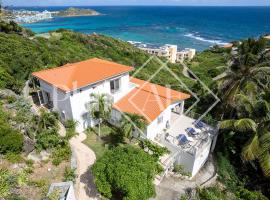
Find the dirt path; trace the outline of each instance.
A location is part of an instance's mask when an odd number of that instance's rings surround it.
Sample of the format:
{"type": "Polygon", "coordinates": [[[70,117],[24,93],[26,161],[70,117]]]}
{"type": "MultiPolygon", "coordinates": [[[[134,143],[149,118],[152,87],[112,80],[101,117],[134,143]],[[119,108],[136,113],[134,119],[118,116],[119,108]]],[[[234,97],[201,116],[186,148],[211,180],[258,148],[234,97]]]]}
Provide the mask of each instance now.
{"type": "Polygon", "coordinates": [[[93,151],[84,144],[81,142],[86,139],[86,135],[84,133],[80,133],[78,136],[74,137],[70,140],[70,143],[71,147],[76,155],[77,159],[77,177],[75,186],[76,196],[78,200],[90,200],[99,199],[97,195],[97,191],[95,186],[93,182],[93,178],[91,174],[88,169],[89,169],[89,167],[93,165],[96,159],[96,157],[93,151]]]}

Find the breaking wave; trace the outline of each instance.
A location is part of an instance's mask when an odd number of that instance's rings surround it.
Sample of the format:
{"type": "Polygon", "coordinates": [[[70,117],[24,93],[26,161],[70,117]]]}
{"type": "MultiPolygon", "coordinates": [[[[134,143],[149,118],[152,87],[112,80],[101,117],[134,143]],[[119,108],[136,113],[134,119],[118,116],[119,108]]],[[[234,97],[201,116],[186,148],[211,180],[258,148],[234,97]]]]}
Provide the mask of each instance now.
{"type": "Polygon", "coordinates": [[[189,34],[185,34],[184,36],[194,39],[205,42],[212,43],[210,44],[224,45],[229,44],[221,40],[213,40],[204,38],[198,35],[195,35],[191,33],[187,33],[189,34]]]}

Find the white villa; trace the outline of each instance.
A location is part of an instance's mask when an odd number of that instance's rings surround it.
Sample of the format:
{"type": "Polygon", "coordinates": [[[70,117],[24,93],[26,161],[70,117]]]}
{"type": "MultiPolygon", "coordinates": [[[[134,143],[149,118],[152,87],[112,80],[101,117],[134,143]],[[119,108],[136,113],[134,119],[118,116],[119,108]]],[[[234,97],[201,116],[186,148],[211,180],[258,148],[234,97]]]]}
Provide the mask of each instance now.
{"type": "Polygon", "coordinates": [[[162,146],[166,146],[171,152],[169,156],[162,158],[161,161],[166,171],[170,170],[175,163],[183,165],[185,170],[194,177],[207,160],[209,154],[214,148],[217,135],[214,127],[202,122],[184,115],[184,103],[186,99],[190,98],[190,95],[180,92],[129,76],[134,67],[127,66],[104,60],[94,58],[84,61],[71,64],[67,64],[61,67],[35,72],[32,75],[38,83],[40,91],[38,92],[40,103],[51,110],[59,112],[62,120],[72,119],[79,122],[77,129],[78,133],[84,131],[87,127],[95,125],[95,121],[89,116],[86,104],[90,101],[90,94],[95,93],[105,93],[110,95],[113,100],[113,110],[111,118],[111,122],[116,122],[120,120],[123,112],[135,113],[144,117],[148,124],[144,133],[145,137],[162,146]]]}

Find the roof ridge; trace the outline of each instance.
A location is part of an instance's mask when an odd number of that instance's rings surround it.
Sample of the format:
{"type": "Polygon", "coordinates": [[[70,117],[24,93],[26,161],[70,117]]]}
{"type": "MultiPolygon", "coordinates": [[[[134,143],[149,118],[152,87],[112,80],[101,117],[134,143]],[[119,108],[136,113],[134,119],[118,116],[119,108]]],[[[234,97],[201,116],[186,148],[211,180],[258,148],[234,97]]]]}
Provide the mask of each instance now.
{"type": "Polygon", "coordinates": [[[91,58],[89,58],[89,59],[77,62],[71,63],[67,63],[61,66],[51,68],[43,69],[39,71],[33,72],[33,74],[36,73],[41,72],[45,72],[58,69],[72,66],[76,64],[82,63],[92,60],[96,60],[100,61],[104,63],[110,63],[115,65],[119,65],[129,67],[133,67],[131,66],[130,66],[122,64],[117,63],[113,61],[106,60],[95,57],[91,58]]]}
{"type": "MultiPolygon", "coordinates": [[[[152,85],[156,87],[159,86],[157,87],[161,87],[165,89],[168,89],[181,94],[182,95],[188,96],[188,94],[172,89],[162,86],[158,84],[152,83],[148,81],[143,80],[136,78],[132,77],[130,78],[136,79],[147,83],[145,84],[143,83],[142,85],[136,84],[140,86],[137,88],[141,88],[140,89],[151,93],[159,96],[165,98],[169,99],[173,99],[172,97],[170,98],[157,92],[153,92],[152,90],[144,89],[145,87],[144,85],[148,84],[152,85]]],[[[175,95],[170,95],[173,96],[178,97],[175,95]]]]}
{"type": "Polygon", "coordinates": [[[117,63],[113,61],[104,60],[99,58],[90,58],[90,59],[82,61],[75,63],[68,63],[62,66],[44,69],[39,71],[33,72],[31,75],[45,81],[53,85],[61,85],[61,87],[57,87],[65,91],[70,91],[79,88],[84,87],[90,84],[107,79],[111,77],[132,71],[134,68],[126,65],[117,63]],[[76,81],[77,83],[73,82],[76,81]]]}
{"type": "Polygon", "coordinates": [[[45,72],[53,70],[60,68],[67,67],[73,64],[71,63],[66,63],[66,64],[61,66],[49,68],[43,69],[39,71],[33,72],[33,74],[36,73],[41,72],[45,72]]]}
{"type": "Polygon", "coordinates": [[[98,59],[95,57],[93,58],[92,58],[85,60],[77,62],[71,63],[67,63],[61,66],[50,68],[40,70],[42,71],[32,72],[34,73],[41,72],[45,72],[58,69],[63,68],[69,67],[74,65],[75,64],[81,63],[84,62],[95,59],[98,59]]]}
{"type": "MultiPolygon", "coordinates": [[[[136,87],[140,90],[142,90],[149,93],[159,96],[163,98],[168,98],[164,96],[154,92],[150,91],[146,89],[144,89],[141,87],[136,87]]],[[[170,99],[171,99],[171,98],[170,97],[170,99]]]]}

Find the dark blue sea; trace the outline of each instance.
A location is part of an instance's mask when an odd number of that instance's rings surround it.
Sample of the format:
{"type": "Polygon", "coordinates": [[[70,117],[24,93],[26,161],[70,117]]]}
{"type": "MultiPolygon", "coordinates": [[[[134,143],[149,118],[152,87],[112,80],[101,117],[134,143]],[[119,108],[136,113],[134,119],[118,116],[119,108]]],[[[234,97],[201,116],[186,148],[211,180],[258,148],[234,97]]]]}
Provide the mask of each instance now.
{"type": "MultiPolygon", "coordinates": [[[[63,28],[85,33],[96,33],[108,35],[128,41],[135,41],[153,45],[176,44],[181,48],[191,47],[200,50],[204,49],[215,44],[221,44],[240,39],[250,37],[257,37],[263,34],[270,33],[270,7],[190,7],[134,6],[106,6],[98,7],[83,7],[97,10],[104,15],[98,16],[76,17],[62,18],[58,17],[51,20],[30,24],[24,24],[25,27],[31,28],[35,32],[40,33],[63,28]]],[[[66,7],[34,7],[25,9],[34,10],[48,10],[52,11],[66,9],[66,7]]]]}

